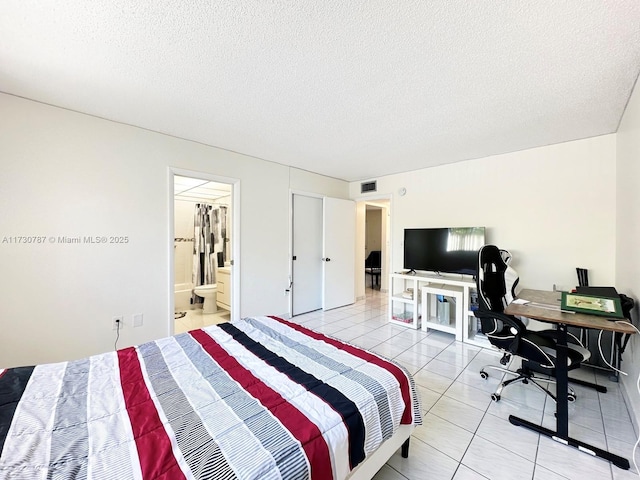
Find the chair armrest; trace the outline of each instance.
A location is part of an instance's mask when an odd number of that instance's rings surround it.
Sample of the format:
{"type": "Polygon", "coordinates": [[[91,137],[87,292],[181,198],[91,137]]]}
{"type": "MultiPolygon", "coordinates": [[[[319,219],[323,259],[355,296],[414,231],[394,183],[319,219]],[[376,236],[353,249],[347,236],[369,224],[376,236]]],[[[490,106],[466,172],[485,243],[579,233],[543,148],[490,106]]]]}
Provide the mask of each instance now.
{"type": "Polygon", "coordinates": [[[526,328],[522,322],[515,317],[503,313],[490,311],[481,310],[477,310],[473,312],[477,318],[484,319],[496,319],[502,321],[503,323],[511,328],[516,328],[516,334],[523,334],[526,330],[526,328]]]}
{"type": "MultiPolygon", "coordinates": [[[[523,323],[515,317],[503,313],[484,310],[477,310],[473,312],[477,318],[482,319],[495,320],[500,321],[503,325],[501,332],[508,328],[509,332],[513,337],[513,341],[511,342],[506,350],[512,353],[516,353],[519,349],[520,339],[527,330],[523,323]]],[[[493,335],[483,331],[491,342],[493,337],[497,341],[500,337],[500,335],[493,335]]],[[[507,336],[501,338],[506,341],[509,337],[507,336]]],[[[503,346],[499,348],[505,348],[503,346]]]]}

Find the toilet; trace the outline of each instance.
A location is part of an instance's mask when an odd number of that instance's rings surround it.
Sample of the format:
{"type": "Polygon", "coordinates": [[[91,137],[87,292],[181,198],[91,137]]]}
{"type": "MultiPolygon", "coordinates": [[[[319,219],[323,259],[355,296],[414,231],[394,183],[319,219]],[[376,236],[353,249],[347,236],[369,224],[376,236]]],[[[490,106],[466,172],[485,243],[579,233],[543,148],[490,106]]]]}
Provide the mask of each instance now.
{"type": "Polygon", "coordinates": [[[217,292],[217,284],[208,284],[206,285],[201,285],[194,288],[194,293],[198,296],[204,299],[203,308],[203,314],[217,313],[217,302],[216,298],[217,292]]]}

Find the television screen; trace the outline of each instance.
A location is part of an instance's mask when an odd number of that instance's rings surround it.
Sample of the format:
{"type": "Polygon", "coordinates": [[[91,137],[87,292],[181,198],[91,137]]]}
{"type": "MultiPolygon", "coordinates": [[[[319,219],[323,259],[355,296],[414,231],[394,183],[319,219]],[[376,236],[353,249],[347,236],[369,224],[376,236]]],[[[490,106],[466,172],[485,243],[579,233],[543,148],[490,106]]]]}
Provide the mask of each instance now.
{"type": "Polygon", "coordinates": [[[404,268],[410,270],[417,270],[475,275],[477,268],[477,253],[479,249],[485,242],[485,227],[460,227],[456,228],[436,228],[404,229],[404,268]]]}

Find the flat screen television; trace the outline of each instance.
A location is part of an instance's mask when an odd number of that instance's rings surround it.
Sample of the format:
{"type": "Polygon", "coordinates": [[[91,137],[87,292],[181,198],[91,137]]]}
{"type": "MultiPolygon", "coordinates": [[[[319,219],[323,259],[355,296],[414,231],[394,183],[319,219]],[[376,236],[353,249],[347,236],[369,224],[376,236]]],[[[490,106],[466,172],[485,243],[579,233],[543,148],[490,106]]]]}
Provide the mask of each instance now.
{"type": "Polygon", "coordinates": [[[478,251],[485,243],[485,227],[460,227],[456,228],[428,228],[404,229],[404,269],[411,271],[426,271],[475,275],[477,271],[477,259],[478,251]]]}

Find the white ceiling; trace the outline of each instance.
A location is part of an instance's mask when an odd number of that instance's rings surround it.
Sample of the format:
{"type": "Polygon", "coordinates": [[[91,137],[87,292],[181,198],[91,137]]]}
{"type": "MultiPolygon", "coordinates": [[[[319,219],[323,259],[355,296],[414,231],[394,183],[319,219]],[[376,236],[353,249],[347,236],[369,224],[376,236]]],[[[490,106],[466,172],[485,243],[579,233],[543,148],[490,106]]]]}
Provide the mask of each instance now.
{"type": "Polygon", "coordinates": [[[3,0],[0,4],[0,91],[351,181],[615,132],[640,69],[640,0],[555,0],[512,1],[446,0],[351,0],[93,0],[3,0]]]}

